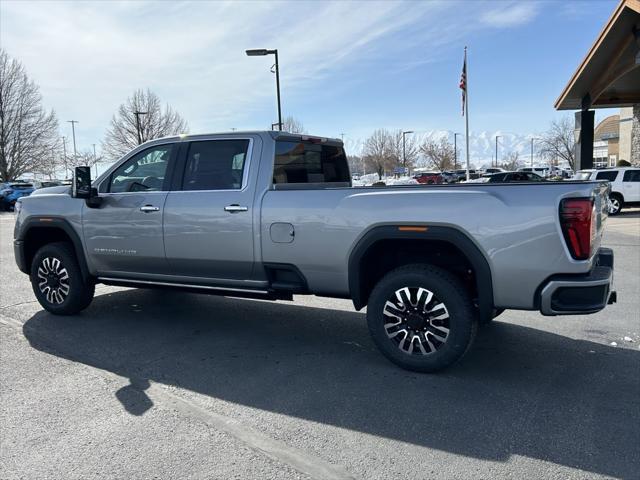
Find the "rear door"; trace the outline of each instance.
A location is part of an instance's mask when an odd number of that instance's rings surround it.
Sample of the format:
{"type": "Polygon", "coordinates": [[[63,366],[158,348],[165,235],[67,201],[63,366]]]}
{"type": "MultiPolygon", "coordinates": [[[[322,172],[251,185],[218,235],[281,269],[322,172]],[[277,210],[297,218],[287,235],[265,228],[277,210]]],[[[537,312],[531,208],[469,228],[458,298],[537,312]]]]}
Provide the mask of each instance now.
{"type": "Polygon", "coordinates": [[[630,169],[624,171],[622,183],[623,193],[625,202],[640,202],[640,169],[630,169]]]}
{"type": "Polygon", "coordinates": [[[250,163],[253,151],[259,156],[259,137],[243,138],[234,137],[192,141],[182,145],[176,181],[167,197],[164,213],[164,235],[167,260],[174,275],[213,280],[250,280],[253,274],[254,254],[254,242],[253,219],[258,212],[253,211],[254,188],[250,183],[250,163]]]}
{"type": "Polygon", "coordinates": [[[103,204],[98,208],[83,207],[83,232],[87,253],[91,262],[102,276],[133,277],[148,274],[167,274],[168,268],[164,251],[162,221],[163,210],[169,184],[169,170],[174,158],[175,150],[174,144],[169,143],[150,147],[132,156],[115,169],[109,177],[101,183],[99,189],[103,204]]]}

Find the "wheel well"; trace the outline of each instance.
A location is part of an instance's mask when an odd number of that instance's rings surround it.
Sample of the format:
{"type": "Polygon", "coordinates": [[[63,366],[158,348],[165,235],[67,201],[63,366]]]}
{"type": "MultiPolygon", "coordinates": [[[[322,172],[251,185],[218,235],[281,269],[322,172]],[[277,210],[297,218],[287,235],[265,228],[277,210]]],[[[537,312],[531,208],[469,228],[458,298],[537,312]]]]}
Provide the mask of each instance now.
{"type": "Polygon", "coordinates": [[[624,197],[622,193],[620,192],[613,192],[609,195],[612,197],[618,197],[623,203],[624,201],[624,197]]]}
{"type": "Polygon", "coordinates": [[[63,230],[59,228],[43,227],[31,227],[28,231],[24,239],[24,255],[26,268],[30,271],[33,259],[37,251],[44,246],[56,242],[67,242],[73,250],[77,259],[78,257],[74,243],[68,234],[63,230]]]}
{"type": "Polygon", "coordinates": [[[359,288],[359,301],[363,306],[367,304],[371,292],[378,281],[388,272],[398,267],[410,264],[426,263],[442,268],[455,275],[466,287],[474,300],[478,296],[477,279],[475,269],[465,254],[457,247],[451,243],[443,240],[423,239],[385,239],[377,241],[370,246],[361,258],[358,266],[359,288]]]}

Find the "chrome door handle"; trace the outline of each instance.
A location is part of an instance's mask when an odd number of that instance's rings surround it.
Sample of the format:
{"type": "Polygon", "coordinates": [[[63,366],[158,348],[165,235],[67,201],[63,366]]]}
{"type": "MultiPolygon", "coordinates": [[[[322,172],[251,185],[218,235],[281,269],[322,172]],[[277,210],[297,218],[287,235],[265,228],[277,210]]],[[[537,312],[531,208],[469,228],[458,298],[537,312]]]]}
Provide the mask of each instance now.
{"type": "Polygon", "coordinates": [[[155,206],[149,205],[145,205],[141,207],[140,206],[140,211],[145,213],[156,212],[160,210],[160,208],[155,206]]]}
{"type": "Polygon", "coordinates": [[[235,204],[223,207],[226,212],[234,213],[248,211],[248,207],[235,204]]]}

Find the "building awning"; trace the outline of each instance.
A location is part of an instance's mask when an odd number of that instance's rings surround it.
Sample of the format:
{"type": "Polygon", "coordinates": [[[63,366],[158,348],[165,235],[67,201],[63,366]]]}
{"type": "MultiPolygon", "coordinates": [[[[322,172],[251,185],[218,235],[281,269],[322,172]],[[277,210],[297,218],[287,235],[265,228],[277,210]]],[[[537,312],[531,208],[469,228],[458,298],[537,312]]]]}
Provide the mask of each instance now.
{"type": "Polygon", "coordinates": [[[640,0],[622,0],[619,4],[590,50],[555,103],[555,108],[559,110],[578,110],[586,108],[605,108],[629,106],[640,103],[640,0]]]}

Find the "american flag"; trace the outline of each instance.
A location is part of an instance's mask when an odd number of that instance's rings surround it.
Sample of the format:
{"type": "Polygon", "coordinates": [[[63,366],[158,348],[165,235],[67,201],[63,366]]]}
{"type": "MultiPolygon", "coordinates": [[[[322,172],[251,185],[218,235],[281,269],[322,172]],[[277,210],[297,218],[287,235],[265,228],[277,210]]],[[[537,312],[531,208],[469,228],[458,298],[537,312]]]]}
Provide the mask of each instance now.
{"type": "Polygon", "coordinates": [[[464,117],[465,113],[466,96],[467,88],[467,68],[466,51],[466,47],[465,49],[464,61],[463,65],[461,77],[459,86],[462,91],[462,114],[464,117]]]}

